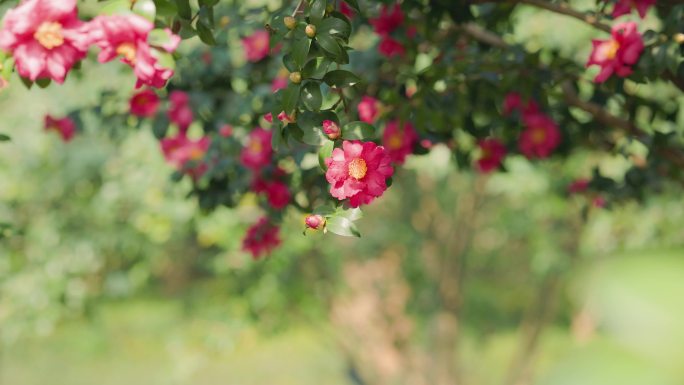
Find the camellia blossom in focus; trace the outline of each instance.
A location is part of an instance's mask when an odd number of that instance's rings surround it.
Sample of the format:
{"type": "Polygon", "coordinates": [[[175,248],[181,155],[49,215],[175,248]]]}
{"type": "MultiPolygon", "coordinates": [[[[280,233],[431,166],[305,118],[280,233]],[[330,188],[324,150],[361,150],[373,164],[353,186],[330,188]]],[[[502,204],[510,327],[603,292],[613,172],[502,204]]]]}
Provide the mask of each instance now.
{"type": "Polygon", "coordinates": [[[88,34],[83,31],[85,24],[78,19],[77,15],[76,0],[24,0],[15,8],[7,11],[0,34],[0,49],[10,52],[15,59],[17,72],[22,76],[32,81],[39,79],[51,79],[58,83],[63,83],[67,74],[76,63],[85,57],[90,42],[88,34]]]}
{"type": "Polygon", "coordinates": [[[383,147],[372,142],[350,141],[344,141],[341,148],[335,148],[330,158],[325,161],[327,167],[326,178],[331,185],[330,190],[331,195],[340,200],[349,199],[350,207],[358,207],[362,205],[371,203],[374,199],[381,196],[387,188],[386,180],[393,175],[393,170],[390,157],[383,147]]]}

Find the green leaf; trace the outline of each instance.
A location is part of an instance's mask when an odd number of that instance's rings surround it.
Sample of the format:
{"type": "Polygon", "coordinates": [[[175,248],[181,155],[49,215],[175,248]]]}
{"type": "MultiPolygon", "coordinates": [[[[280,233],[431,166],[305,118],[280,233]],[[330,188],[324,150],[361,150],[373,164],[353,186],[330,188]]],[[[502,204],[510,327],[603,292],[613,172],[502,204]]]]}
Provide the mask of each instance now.
{"type": "Polygon", "coordinates": [[[51,83],[51,79],[49,78],[38,78],[40,79],[36,79],[35,83],[39,88],[43,89],[48,87],[51,83]]]}
{"type": "Polygon", "coordinates": [[[359,232],[354,223],[350,220],[344,217],[337,216],[333,216],[326,219],[326,230],[335,234],[343,236],[348,236],[359,237],[361,236],[359,232]]]}
{"type": "Polygon", "coordinates": [[[360,208],[343,207],[339,207],[336,211],[336,215],[342,217],[349,219],[351,221],[356,221],[362,218],[363,214],[360,208]]]}
{"type": "Polygon", "coordinates": [[[182,18],[187,20],[191,20],[192,18],[192,11],[191,9],[189,0],[175,0],[178,12],[178,15],[182,18]]]}
{"type": "Polygon", "coordinates": [[[344,0],[347,4],[355,10],[360,13],[361,11],[357,0],[344,0]]]}
{"type": "Polygon", "coordinates": [[[345,70],[334,70],[326,74],[323,79],[328,85],[334,88],[342,88],[354,86],[355,84],[359,83],[361,79],[353,73],[345,70]]]}
{"type": "Polygon", "coordinates": [[[341,136],[343,139],[354,140],[360,140],[367,139],[373,137],[375,130],[373,126],[367,123],[359,121],[354,121],[356,122],[351,122],[343,126],[341,136]]]}
{"type": "Polygon", "coordinates": [[[166,114],[158,114],[153,122],[152,127],[152,132],[156,139],[161,139],[166,136],[170,123],[168,118],[166,114]]]}
{"type": "Polygon", "coordinates": [[[298,70],[302,68],[306,62],[310,49],[312,40],[305,36],[303,37],[299,37],[295,39],[292,46],[291,53],[292,59],[296,65],[298,70]]]}
{"type": "Polygon", "coordinates": [[[326,159],[331,157],[334,147],[334,142],[331,141],[327,141],[319,150],[318,155],[319,160],[319,164],[322,170],[327,171],[327,167],[325,161],[326,159]]]}
{"type": "Polygon", "coordinates": [[[175,69],[175,60],[172,54],[158,49],[153,48],[151,51],[152,56],[156,58],[159,65],[165,68],[171,69],[175,69]]]}
{"type": "Polygon", "coordinates": [[[0,133],[0,142],[9,141],[11,140],[11,137],[5,134],[0,133]]]}
{"type": "Polygon", "coordinates": [[[324,33],[327,34],[340,37],[346,41],[349,37],[351,33],[351,27],[347,22],[335,17],[329,17],[322,21],[319,27],[318,32],[320,34],[324,33]]]}
{"type": "Polygon", "coordinates": [[[213,33],[210,27],[200,20],[196,24],[197,32],[199,37],[201,41],[208,45],[215,45],[216,43],[213,33]]]}
{"type": "Polygon", "coordinates": [[[275,125],[273,129],[271,145],[273,150],[277,152],[283,145],[283,130],[281,125],[275,125]]]}
{"type": "Polygon", "coordinates": [[[331,63],[330,59],[323,57],[319,57],[311,59],[307,62],[302,71],[302,76],[305,78],[317,78],[319,79],[323,77],[327,71],[331,63]]]}
{"type": "Polygon", "coordinates": [[[342,48],[336,39],[330,35],[326,34],[321,34],[316,36],[316,40],[318,44],[322,49],[333,57],[337,61],[341,60],[342,52],[342,48]]]}
{"type": "Polygon", "coordinates": [[[290,72],[295,72],[299,70],[299,68],[297,64],[290,53],[284,55],[282,60],[283,62],[284,67],[290,72]]]}
{"type": "MultiPolygon", "coordinates": [[[[301,84],[290,83],[287,88],[283,92],[283,111],[288,115],[292,114],[295,110],[298,104],[300,96],[301,88],[301,84]]],[[[276,118],[274,115],[274,119],[276,118]]]]}
{"type": "Polygon", "coordinates": [[[162,47],[167,44],[171,42],[171,35],[166,31],[162,29],[155,29],[150,31],[148,35],[148,43],[153,46],[162,47]]]}
{"type": "Polygon", "coordinates": [[[156,7],[156,11],[157,17],[164,18],[170,18],[174,17],[178,14],[178,10],[176,5],[174,1],[170,0],[155,0],[154,2],[156,7]]]}
{"type": "Polygon", "coordinates": [[[137,0],[134,4],[132,10],[135,13],[147,19],[152,22],[154,22],[156,15],[156,6],[153,0],[137,0]]]}
{"type": "Polygon", "coordinates": [[[110,15],[122,13],[127,13],[131,11],[130,7],[131,3],[130,0],[114,0],[108,2],[100,9],[99,14],[102,15],[110,15]]]}
{"type": "Polygon", "coordinates": [[[317,111],[320,110],[322,103],[322,95],[319,83],[314,81],[308,81],[302,89],[301,98],[305,106],[311,110],[317,111]]]}
{"type": "Polygon", "coordinates": [[[317,27],[324,17],[327,5],[327,0],[313,0],[313,1],[310,7],[309,17],[311,22],[317,27]]]}
{"type": "Polygon", "coordinates": [[[301,131],[301,135],[298,139],[307,144],[318,146],[326,143],[330,143],[330,140],[323,134],[323,121],[330,120],[339,123],[339,119],[335,113],[331,111],[322,111],[318,113],[307,111],[305,111],[298,116],[297,123],[301,131]]]}

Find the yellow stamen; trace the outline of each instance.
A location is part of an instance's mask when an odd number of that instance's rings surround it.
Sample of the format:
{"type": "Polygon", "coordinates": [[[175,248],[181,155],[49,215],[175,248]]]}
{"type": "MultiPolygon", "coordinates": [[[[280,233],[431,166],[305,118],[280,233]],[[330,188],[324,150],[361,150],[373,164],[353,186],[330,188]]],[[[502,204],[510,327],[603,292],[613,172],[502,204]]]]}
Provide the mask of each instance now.
{"type": "Polygon", "coordinates": [[[600,45],[598,49],[598,55],[601,60],[611,60],[615,58],[620,47],[620,43],[615,40],[610,40],[600,45]]]}
{"type": "Polygon", "coordinates": [[[263,146],[262,145],[259,141],[255,140],[251,140],[248,145],[250,152],[257,154],[257,153],[261,153],[262,151],[263,146]]]}
{"type": "Polygon", "coordinates": [[[348,172],[349,176],[358,180],[359,180],[365,177],[367,173],[367,166],[366,161],[360,158],[356,158],[351,161],[348,166],[348,172]]]}
{"type": "Polygon", "coordinates": [[[132,64],[135,64],[136,60],[136,55],[137,51],[135,46],[132,42],[127,42],[119,45],[116,50],[116,53],[123,56],[125,60],[126,60],[132,64]]]}
{"type": "Polygon", "coordinates": [[[397,150],[397,149],[401,148],[403,143],[402,136],[399,132],[395,134],[390,136],[388,140],[388,147],[393,150],[397,150]]]}
{"type": "Polygon", "coordinates": [[[34,38],[46,49],[52,49],[60,46],[64,44],[64,39],[62,33],[62,25],[56,22],[43,22],[38,28],[34,34],[34,38]]]}
{"type": "Polygon", "coordinates": [[[534,128],[532,134],[531,139],[533,143],[537,144],[541,144],[545,142],[546,136],[546,131],[542,128],[534,128]]]}

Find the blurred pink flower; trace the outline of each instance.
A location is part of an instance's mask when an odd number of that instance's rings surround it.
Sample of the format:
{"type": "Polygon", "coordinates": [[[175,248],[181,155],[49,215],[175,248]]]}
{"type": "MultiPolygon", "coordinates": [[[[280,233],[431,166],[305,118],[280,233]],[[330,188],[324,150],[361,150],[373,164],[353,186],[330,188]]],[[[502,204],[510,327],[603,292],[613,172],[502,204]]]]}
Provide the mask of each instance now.
{"type": "Polygon", "coordinates": [[[265,30],[256,30],[253,34],[242,39],[243,46],[247,60],[251,62],[258,62],[268,56],[270,47],[270,38],[269,33],[265,30]]]}

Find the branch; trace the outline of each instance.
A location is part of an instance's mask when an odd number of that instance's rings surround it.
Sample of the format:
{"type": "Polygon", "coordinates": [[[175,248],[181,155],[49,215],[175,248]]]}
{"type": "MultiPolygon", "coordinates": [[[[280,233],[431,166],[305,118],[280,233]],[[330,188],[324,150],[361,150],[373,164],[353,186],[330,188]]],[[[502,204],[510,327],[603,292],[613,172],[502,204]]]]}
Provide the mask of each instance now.
{"type": "Polygon", "coordinates": [[[611,27],[608,25],[600,22],[595,16],[582,12],[576,10],[572,8],[565,3],[553,3],[543,0],[513,0],[517,2],[530,5],[547,10],[552,12],[569,16],[584,22],[596,28],[609,33],[611,32],[611,27]]]}

